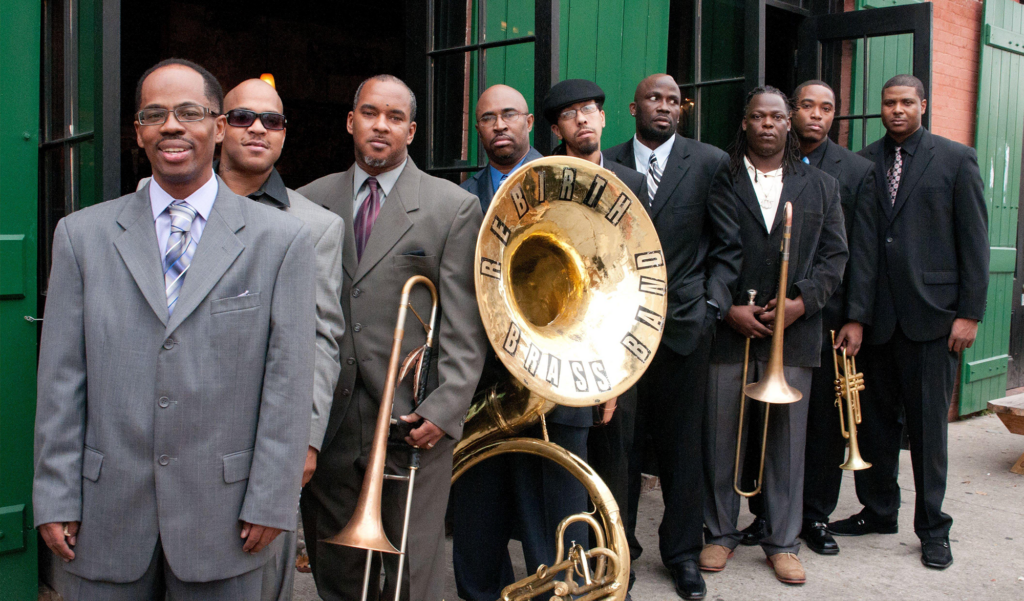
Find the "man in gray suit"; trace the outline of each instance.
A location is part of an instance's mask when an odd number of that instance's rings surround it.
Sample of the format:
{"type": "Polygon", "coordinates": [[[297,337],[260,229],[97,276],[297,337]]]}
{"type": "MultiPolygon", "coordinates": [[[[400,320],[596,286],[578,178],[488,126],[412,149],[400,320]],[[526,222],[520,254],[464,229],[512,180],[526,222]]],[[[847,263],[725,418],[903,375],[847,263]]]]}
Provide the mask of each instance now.
{"type": "Polygon", "coordinates": [[[236,196],[212,171],[213,151],[224,132],[219,83],[203,68],[179,59],[169,59],[144,74],[137,91],[136,137],[153,166],[154,180],[138,192],[76,212],[58,223],[39,362],[34,499],[35,522],[49,548],[66,562],[58,573],[60,591],[68,601],[154,598],[247,600],[261,597],[263,569],[279,532],[293,529],[303,456],[308,443],[315,334],[313,252],[309,228],[292,217],[236,196]]]}
{"type": "MultiPolygon", "coordinates": [[[[316,258],[316,348],[311,429],[302,481],[304,486],[312,476],[325,431],[340,370],[338,341],[343,336],[345,327],[341,306],[343,219],[285,186],[281,177],[274,166],[281,155],[286,135],[286,120],[281,99],[274,87],[259,79],[251,79],[241,83],[225,95],[224,106],[227,125],[217,173],[234,192],[297,217],[310,227],[316,258]]],[[[280,549],[264,573],[264,599],[286,601],[293,597],[297,537],[293,531],[283,534],[280,549]]]]}
{"type": "MultiPolygon", "coordinates": [[[[344,277],[342,306],[351,334],[341,341],[342,370],[316,471],[302,494],[301,509],[313,573],[320,596],[326,600],[358,598],[363,579],[365,551],[319,542],[338,533],[351,517],[361,487],[386,376],[401,288],[410,276],[425,275],[437,285],[441,306],[435,359],[428,385],[429,393],[414,413],[408,382],[397,388],[393,415],[413,427],[404,441],[422,449],[421,466],[417,474],[402,592],[403,598],[430,601],[442,599],[445,579],[444,523],[455,442],[461,437],[463,421],[479,378],[487,345],[474,294],[474,252],[482,218],[478,198],[451,183],[420,172],[406,152],[415,134],[415,97],[405,83],[392,75],[371,77],[358,87],[347,127],[354,138],[356,162],[348,171],[325,176],[298,191],[342,216],[347,224],[343,256],[344,277]]],[[[393,543],[399,543],[406,492],[405,483],[387,482],[383,490],[384,528],[393,543]]],[[[412,320],[405,330],[403,354],[425,343],[425,332],[412,320]]],[[[391,446],[388,451],[389,471],[407,473],[409,451],[391,446]]],[[[394,594],[398,556],[385,555],[386,595],[394,594]]],[[[415,288],[410,301],[422,315],[429,310],[430,296],[423,287],[415,288]]]]}

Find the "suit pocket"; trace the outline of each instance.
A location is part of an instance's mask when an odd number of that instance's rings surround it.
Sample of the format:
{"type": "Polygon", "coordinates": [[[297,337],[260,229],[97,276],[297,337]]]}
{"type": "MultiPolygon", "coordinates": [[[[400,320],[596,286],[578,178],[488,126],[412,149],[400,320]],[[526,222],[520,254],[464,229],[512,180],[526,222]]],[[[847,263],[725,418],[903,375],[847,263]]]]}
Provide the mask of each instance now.
{"type": "Polygon", "coordinates": [[[258,292],[241,296],[224,298],[211,301],[210,305],[211,309],[211,314],[215,314],[248,309],[255,308],[260,306],[260,295],[258,292]]]}
{"type": "Polygon", "coordinates": [[[705,205],[703,202],[692,202],[690,203],[686,203],[679,205],[674,205],[671,209],[673,213],[693,214],[697,211],[703,210],[705,205]]]}
{"type": "Polygon", "coordinates": [[[82,471],[83,478],[96,482],[99,479],[104,455],[98,451],[87,446],[84,447],[82,471]]]}
{"type": "Polygon", "coordinates": [[[433,255],[418,256],[420,255],[396,255],[392,257],[392,266],[397,276],[406,279],[414,275],[422,275],[436,282],[435,274],[437,258],[433,255]]]}
{"type": "Polygon", "coordinates": [[[705,281],[701,279],[689,283],[683,286],[676,291],[677,298],[682,305],[690,304],[695,298],[703,298],[705,295],[705,281]]]}
{"type": "Polygon", "coordinates": [[[247,479],[249,476],[254,450],[251,449],[229,454],[223,457],[224,469],[224,481],[229,484],[247,479]]]}
{"type": "Polygon", "coordinates": [[[923,284],[934,284],[938,285],[945,284],[958,284],[959,282],[958,272],[954,271],[925,271],[923,274],[923,284]]]}

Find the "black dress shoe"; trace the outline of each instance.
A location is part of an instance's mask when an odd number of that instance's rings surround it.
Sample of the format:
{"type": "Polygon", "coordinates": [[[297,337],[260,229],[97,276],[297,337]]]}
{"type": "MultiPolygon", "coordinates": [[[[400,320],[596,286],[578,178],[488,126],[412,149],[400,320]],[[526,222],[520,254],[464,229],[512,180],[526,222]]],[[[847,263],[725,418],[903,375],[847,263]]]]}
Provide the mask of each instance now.
{"type": "Polygon", "coordinates": [[[705,583],[699,569],[697,562],[693,560],[687,560],[676,566],[670,568],[671,575],[675,585],[676,592],[680,598],[690,600],[697,600],[704,599],[707,591],[705,583]]]}
{"type": "Polygon", "coordinates": [[[934,538],[922,541],[922,552],[921,559],[923,564],[927,567],[940,570],[945,569],[952,565],[953,561],[949,540],[948,538],[934,538]]]}
{"type": "Polygon", "coordinates": [[[839,536],[857,536],[874,533],[883,534],[894,534],[898,532],[898,525],[895,519],[888,521],[883,521],[872,519],[863,512],[849,518],[829,523],[827,529],[831,534],[839,536]]]}
{"type": "Polygon", "coordinates": [[[740,544],[747,546],[754,546],[759,544],[761,540],[766,537],[766,520],[762,517],[755,517],[754,521],[746,528],[740,531],[742,536],[740,544]]]}
{"type": "Polygon", "coordinates": [[[805,523],[801,532],[800,536],[811,550],[822,555],[837,555],[840,551],[839,546],[827,529],[827,525],[823,522],[814,522],[810,523],[805,523]]]}

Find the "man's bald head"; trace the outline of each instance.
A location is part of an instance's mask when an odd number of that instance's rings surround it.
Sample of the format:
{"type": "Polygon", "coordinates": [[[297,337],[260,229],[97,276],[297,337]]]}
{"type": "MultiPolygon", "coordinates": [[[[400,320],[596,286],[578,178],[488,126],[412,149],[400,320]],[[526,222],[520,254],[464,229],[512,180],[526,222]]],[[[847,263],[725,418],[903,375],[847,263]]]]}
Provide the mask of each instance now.
{"type": "Polygon", "coordinates": [[[526,100],[520,92],[509,86],[500,84],[489,87],[479,98],[476,109],[476,128],[491,164],[500,170],[513,167],[525,156],[529,149],[529,133],[533,128],[534,116],[530,114],[526,100]]]}
{"type": "Polygon", "coordinates": [[[681,95],[680,88],[672,77],[666,74],[653,74],[643,79],[637,86],[634,98],[634,102],[630,104],[630,112],[636,119],[637,138],[643,144],[653,149],[670,139],[677,131],[680,114],[681,95]]]}
{"type": "Polygon", "coordinates": [[[286,129],[266,129],[261,115],[265,113],[283,114],[283,102],[274,87],[259,79],[249,79],[234,87],[224,98],[224,108],[228,125],[222,145],[221,160],[218,172],[235,192],[241,194],[232,184],[244,179],[246,190],[255,190],[266,180],[282,152],[286,134],[286,129]],[[248,122],[249,118],[253,120],[248,126],[231,124],[248,122]]]}
{"type": "Polygon", "coordinates": [[[269,103],[274,105],[274,112],[283,113],[283,103],[275,88],[262,80],[253,78],[243,81],[225,95],[224,100],[224,109],[225,113],[235,108],[250,108],[242,106],[247,102],[254,102],[269,103]]]}

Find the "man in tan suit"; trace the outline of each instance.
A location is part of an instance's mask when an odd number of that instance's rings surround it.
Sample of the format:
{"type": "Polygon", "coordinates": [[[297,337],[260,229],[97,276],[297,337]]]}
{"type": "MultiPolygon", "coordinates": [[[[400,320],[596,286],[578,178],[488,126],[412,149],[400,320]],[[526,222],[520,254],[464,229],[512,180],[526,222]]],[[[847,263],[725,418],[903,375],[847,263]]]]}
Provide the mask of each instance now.
{"type": "MultiPolygon", "coordinates": [[[[445,582],[444,518],[452,466],[452,453],[482,369],[487,344],[473,288],[474,248],[483,217],[477,197],[451,183],[422,173],[406,153],[416,131],[414,93],[398,78],[384,74],[367,80],[357,90],[347,128],[354,138],[356,162],[348,171],[325,176],[298,191],[342,216],[347,224],[343,256],[344,277],[342,306],[350,334],[341,341],[342,370],[316,471],[302,494],[301,508],[312,569],[320,596],[328,601],[358,598],[363,579],[365,551],[319,542],[339,532],[351,517],[361,487],[383,390],[402,285],[413,275],[427,276],[436,284],[441,302],[436,351],[425,400],[413,413],[408,382],[396,391],[393,416],[415,426],[404,440],[422,450],[414,497],[402,596],[419,601],[440,601],[445,582]]],[[[399,545],[406,492],[405,482],[386,482],[383,493],[384,527],[393,544],[399,545]]],[[[405,354],[424,343],[426,334],[410,316],[402,347],[405,354]]],[[[388,450],[388,471],[406,474],[410,453],[394,446],[388,450]]],[[[398,555],[385,555],[385,596],[394,594],[398,555]]],[[[411,301],[421,314],[429,312],[430,296],[423,287],[415,288],[411,301]]],[[[379,574],[379,563],[370,573],[379,574]]]]}
{"type": "MultiPolygon", "coordinates": [[[[338,341],[346,329],[340,301],[342,280],[341,253],[345,224],[342,218],[286,187],[275,166],[281,155],[286,135],[286,121],[282,101],[274,87],[259,79],[251,79],[243,82],[227,93],[224,100],[224,112],[227,123],[217,173],[235,193],[290,214],[309,225],[316,257],[316,347],[311,428],[302,483],[306,484],[314,472],[340,371],[338,341]]],[[[286,601],[291,599],[294,581],[297,536],[294,532],[285,532],[282,543],[264,571],[263,598],[268,601],[286,601]]]]}

